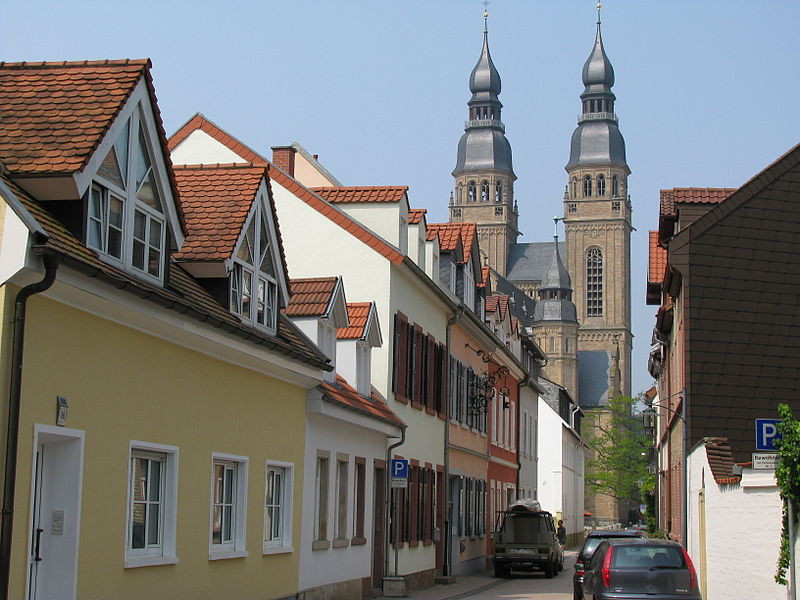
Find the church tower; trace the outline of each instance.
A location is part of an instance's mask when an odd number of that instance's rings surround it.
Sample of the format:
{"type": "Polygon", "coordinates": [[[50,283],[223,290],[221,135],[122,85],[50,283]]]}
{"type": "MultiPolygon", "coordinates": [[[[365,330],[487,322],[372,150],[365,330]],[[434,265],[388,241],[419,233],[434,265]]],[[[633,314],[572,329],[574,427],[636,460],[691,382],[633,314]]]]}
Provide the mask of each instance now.
{"type": "Polygon", "coordinates": [[[615,393],[631,394],[631,352],[632,346],[630,292],[630,261],[631,209],[627,180],[630,170],[626,162],[625,143],[619,129],[614,107],[615,96],[611,89],[614,83],[614,71],[602,45],[599,5],[594,48],[583,67],[582,80],[585,87],[581,95],[582,111],[571,140],[570,158],[566,167],[568,182],[564,203],[567,268],[571,274],[580,329],[578,336],[580,370],[581,406],[587,408],[605,406],[615,393]]]}
{"type": "Polygon", "coordinates": [[[470,76],[470,89],[472,96],[468,104],[468,119],[465,125],[465,132],[459,141],[456,166],[452,174],[455,179],[455,193],[450,195],[449,222],[477,222],[478,239],[483,263],[493,268],[502,275],[506,274],[509,249],[516,241],[518,236],[516,204],[514,200],[513,187],[516,177],[513,171],[511,147],[505,135],[505,127],[501,120],[502,105],[498,98],[501,90],[500,76],[491,59],[488,42],[488,13],[484,13],[485,27],[481,55],[470,76]]]}
{"type": "Polygon", "coordinates": [[[534,309],[532,323],[533,336],[539,346],[547,353],[547,362],[543,369],[544,377],[559,384],[567,390],[574,399],[579,399],[577,354],[578,326],[576,307],[572,300],[571,278],[560,257],[558,236],[555,235],[550,263],[538,289],[539,298],[534,309]]]}

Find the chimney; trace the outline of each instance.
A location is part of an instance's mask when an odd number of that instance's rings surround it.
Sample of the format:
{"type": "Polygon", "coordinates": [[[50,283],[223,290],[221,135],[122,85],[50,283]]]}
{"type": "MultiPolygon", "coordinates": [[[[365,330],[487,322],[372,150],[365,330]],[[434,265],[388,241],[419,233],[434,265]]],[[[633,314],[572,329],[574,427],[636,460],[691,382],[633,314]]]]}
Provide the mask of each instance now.
{"type": "Polygon", "coordinates": [[[296,148],[289,146],[276,146],[271,148],[272,150],[272,163],[290,176],[294,177],[296,148]]]}

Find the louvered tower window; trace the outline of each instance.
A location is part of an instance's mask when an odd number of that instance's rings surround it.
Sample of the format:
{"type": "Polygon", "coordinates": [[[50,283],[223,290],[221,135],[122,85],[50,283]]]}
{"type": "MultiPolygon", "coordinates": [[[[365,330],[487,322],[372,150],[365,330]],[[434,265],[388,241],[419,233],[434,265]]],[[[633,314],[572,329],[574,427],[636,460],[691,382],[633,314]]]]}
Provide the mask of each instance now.
{"type": "Polygon", "coordinates": [[[587,317],[595,317],[602,316],[603,312],[603,258],[602,251],[598,248],[590,248],[587,254],[586,265],[586,311],[587,317]]]}
{"type": "Polygon", "coordinates": [[[597,176],[597,196],[601,197],[606,195],[606,181],[604,175],[601,174],[597,176]]]}
{"type": "Polygon", "coordinates": [[[584,197],[592,197],[592,180],[590,175],[586,175],[583,180],[584,187],[583,192],[584,197]]]}
{"type": "Polygon", "coordinates": [[[481,202],[489,202],[489,191],[490,187],[488,181],[484,180],[481,185],[481,202]]]}

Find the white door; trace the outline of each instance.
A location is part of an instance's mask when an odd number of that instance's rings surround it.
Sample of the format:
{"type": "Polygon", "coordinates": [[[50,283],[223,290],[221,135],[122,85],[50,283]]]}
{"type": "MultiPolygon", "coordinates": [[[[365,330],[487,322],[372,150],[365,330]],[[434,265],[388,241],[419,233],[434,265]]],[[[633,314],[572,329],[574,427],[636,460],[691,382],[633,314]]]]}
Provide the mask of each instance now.
{"type": "Polygon", "coordinates": [[[35,456],[32,481],[28,600],[72,600],[76,599],[78,549],[83,451],[83,432],[48,426],[36,425],[35,456]]]}

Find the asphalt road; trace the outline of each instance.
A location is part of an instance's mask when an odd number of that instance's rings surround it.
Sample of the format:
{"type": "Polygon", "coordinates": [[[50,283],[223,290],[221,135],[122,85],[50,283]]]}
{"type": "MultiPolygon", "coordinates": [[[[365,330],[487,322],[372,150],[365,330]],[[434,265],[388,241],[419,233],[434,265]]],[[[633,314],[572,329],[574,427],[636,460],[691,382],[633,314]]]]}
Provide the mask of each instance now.
{"type": "Polygon", "coordinates": [[[469,600],[524,600],[531,599],[554,600],[572,600],[572,577],[574,572],[573,568],[576,552],[567,552],[565,556],[564,569],[551,579],[547,579],[543,573],[534,573],[514,572],[510,578],[506,579],[499,585],[470,596],[469,600]]]}

